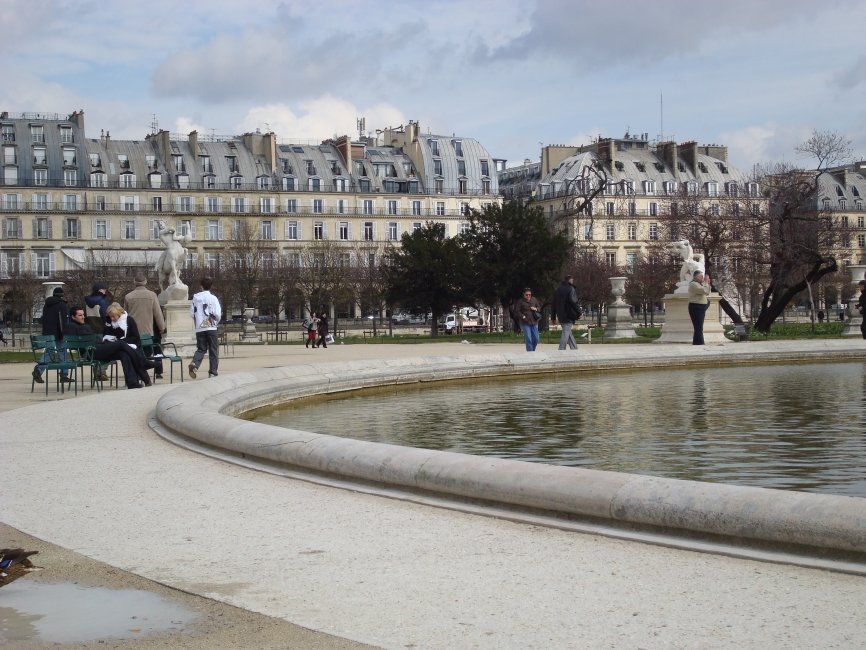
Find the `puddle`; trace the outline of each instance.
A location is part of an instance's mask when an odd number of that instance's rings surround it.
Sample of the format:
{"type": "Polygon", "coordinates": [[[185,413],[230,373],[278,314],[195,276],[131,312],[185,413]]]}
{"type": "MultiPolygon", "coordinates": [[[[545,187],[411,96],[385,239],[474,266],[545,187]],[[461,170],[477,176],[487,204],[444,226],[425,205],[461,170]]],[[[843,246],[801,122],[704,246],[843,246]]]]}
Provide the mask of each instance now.
{"type": "Polygon", "coordinates": [[[196,620],[200,614],[147,591],[84,586],[72,583],[44,583],[25,580],[16,581],[0,589],[0,645],[15,641],[40,641],[48,643],[76,643],[106,639],[123,639],[138,638],[155,633],[185,630],[185,626],[196,620]]]}

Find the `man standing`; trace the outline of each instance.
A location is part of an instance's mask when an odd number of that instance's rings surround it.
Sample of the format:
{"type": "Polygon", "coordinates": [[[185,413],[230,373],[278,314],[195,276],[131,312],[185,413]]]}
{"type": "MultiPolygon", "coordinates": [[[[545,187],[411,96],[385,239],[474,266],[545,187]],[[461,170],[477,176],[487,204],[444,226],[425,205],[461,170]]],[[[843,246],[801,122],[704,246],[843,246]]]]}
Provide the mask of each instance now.
{"type": "Polygon", "coordinates": [[[204,355],[208,353],[209,364],[208,377],[214,377],[218,375],[218,345],[217,328],[222,316],[221,306],[218,300],[210,291],[213,279],[206,277],[201,280],[201,291],[195,294],[192,299],[191,312],[195,327],[197,348],[192,361],[187,368],[192,378],[196,378],[196,372],[202,362],[204,355]]]}
{"type": "MultiPolygon", "coordinates": [[[[64,336],[64,331],[68,320],[69,312],[62,287],[55,287],[52,295],[46,299],[42,314],[42,336],[52,335],[56,341],[60,342],[64,336]]],[[[45,363],[51,362],[51,354],[47,351],[43,354],[42,363],[36,365],[32,373],[33,379],[38,383],[43,383],[42,374],[45,369],[45,363]]],[[[70,381],[67,371],[62,371],[61,381],[70,381]]],[[[61,361],[65,361],[65,352],[60,349],[58,357],[61,361]]]]}
{"type": "MultiPolygon", "coordinates": [[[[165,320],[156,294],[146,287],[146,277],[139,272],[134,279],[135,289],[126,294],[123,305],[125,309],[137,324],[140,335],[153,336],[156,341],[161,341],[162,337],[166,332],[165,320]]],[[[158,357],[155,361],[155,379],[162,379],[163,366],[161,361],[158,357]]]]}
{"type": "Polygon", "coordinates": [[[562,329],[558,350],[565,350],[567,346],[573,349],[577,348],[572,332],[572,328],[576,320],[580,318],[581,312],[576,291],[573,285],[573,276],[567,275],[556,289],[553,300],[553,307],[556,318],[562,329]]]}

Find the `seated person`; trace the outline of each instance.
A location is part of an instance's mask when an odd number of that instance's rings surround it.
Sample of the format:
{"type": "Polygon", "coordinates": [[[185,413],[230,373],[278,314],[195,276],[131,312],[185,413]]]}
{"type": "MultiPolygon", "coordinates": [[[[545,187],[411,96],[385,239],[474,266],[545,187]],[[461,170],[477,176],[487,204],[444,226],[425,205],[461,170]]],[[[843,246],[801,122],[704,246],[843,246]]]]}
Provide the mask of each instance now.
{"type": "Polygon", "coordinates": [[[108,318],[103,334],[103,342],[96,346],[94,357],[98,361],[109,360],[119,360],[123,369],[125,382],[128,389],[139,388],[152,385],[147,370],[154,367],[153,363],[147,361],[141,351],[141,341],[138,329],[135,322],[118,303],[111,303],[106,312],[108,318]]]}
{"type": "MultiPolygon", "coordinates": [[[[87,321],[84,308],[80,306],[73,306],[70,310],[69,320],[64,331],[66,336],[90,336],[95,335],[87,321]]],[[[108,382],[109,378],[105,372],[104,367],[100,366],[99,372],[100,380],[108,382]]],[[[87,350],[81,349],[79,354],[85,355],[87,350]]]]}

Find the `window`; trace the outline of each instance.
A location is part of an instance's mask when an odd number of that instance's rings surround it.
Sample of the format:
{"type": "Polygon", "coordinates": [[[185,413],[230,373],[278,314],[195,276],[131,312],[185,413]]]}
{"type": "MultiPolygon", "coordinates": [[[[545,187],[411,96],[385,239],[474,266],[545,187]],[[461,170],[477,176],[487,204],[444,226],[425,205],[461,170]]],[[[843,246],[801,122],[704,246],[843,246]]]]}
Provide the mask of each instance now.
{"type": "Polygon", "coordinates": [[[30,125],[31,141],[34,142],[40,142],[45,143],[44,130],[42,125],[30,125]]]}
{"type": "Polygon", "coordinates": [[[298,221],[294,220],[288,220],[285,225],[285,234],[287,240],[299,240],[299,234],[298,221]]]}
{"type": "Polygon", "coordinates": [[[605,252],[605,258],[606,264],[610,267],[616,267],[616,252],[605,252]]]}
{"type": "Polygon", "coordinates": [[[713,197],[718,196],[718,183],[714,182],[706,182],[706,189],[707,195],[713,197]]]}
{"type": "Polygon", "coordinates": [[[243,197],[233,197],[232,202],[232,211],[235,213],[242,213],[246,212],[246,199],[243,197]]]}
{"type": "Polygon", "coordinates": [[[33,172],[34,185],[43,186],[47,185],[47,179],[48,177],[46,169],[34,169],[33,172]]]}
{"type": "Polygon", "coordinates": [[[239,169],[237,161],[237,157],[233,155],[225,156],[226,164],[230,173],[233,174],[238,173],[239,169]]]}
{"type": "Polygon", "coordinates": [[[633,272],[636,260],[637,254],[634,252],[626,252],[626,267],[629,273],[633,272]]]}
{"type": "Polygon", "coordinates": [[[481,171],[481,175],[484,176],[489,176],[489,165],[488,160],[482,160],[480,161],[481,171]]]}
{"type": "Polygon", "coordinates": [[[155,196],[151,198],[151,210],[157,212],[162,212],[162,196],[155,196]]]}
{"type": "Polygon", "coordinates": [[[38,278],[49,278],[54,270],[54,254],[47,251],[36,251],[34,254],[34,271],[38,278]]]}
{"type": "Polygon", "coordinates": [[[178,212],[192,212],[192,203],[193,199],[189,196],[178,197],[178,212]]]}
{"type": "Polygon", "coordinates": [[[221,268],[221,254],[214,252],[204,252],[204,263],[205,267],[212,270],[221,268]]]}
{"type": "Polygon", "coordinates": [[[434,159],[433,162],[434,167],[433,172],[436,175],[442,175],[443,171],[442,163],[441,159],[434,159]]]}
{"type": "Polygon", "coordinates": [[[387,205],[387,210],[389,215],[398,215],[398,201],[394,200],[388,200],[387,205]]]}
{"type": "Polygon", "coordinates": [[[159,239],[159,235],[160,227],[159,220],[155,219],[151,219],[148,226],[150,240],[155,240],[159,239]]]}
{"type": "Polygon", "coordinates": [[[644,193],[648,195],[654,195],[656,192],[656,181],[652,180],[643,181],[644,193]]]}
{"type": "Polygon", "coordinates": [[[444,181],[441,179],[435,179],[434,183],[435,191],[438,194],[442,194],[444,191],[444,181]]]}
{"type": "Polygon", "coordinates": [[[583,228],[584,232],[584,239],[590,242],[593,238],[593,227],[591,223],[585,223],[583,228]]]}
{"type": "Polygon", "coordinates": [[[864,216],[858,216],[857,221],[858,221],[857,226],[859,228],[863,228],[865,224],[864,225],[864,221],[866,221],[866,219],[864,219],[864,216]]]}
{"type": "Polygon", "coordinates": [[[677,193],[678,185],[676,181],[664,181],[663,186],[665,194],[671,195],[677,193]]]}
{"type": "Polygon", "coordinates": [[[388,222],[388,241],[396,241],[398,237],[398,226],[397,222],[388,222]]]}
{"type": "Polygon", "coordinates": [[[481,181],[482,187],[482,193],[485,194],[490,194],[491,192],[491,181],[486,179],[485,179],[481,181]]]}
{"type": "Polygon", "coordinates": [[[323,240],[325,235],[324,224],[322,221],[315,221],[314,224],[314,240],[323,240]]]}
{"type": "Polygon", "coordinates": [[[372,200],[364,200],[362,206],[362,210],[363,214],[368,215],[372,215],[374,212],[374,205],[372,200]]]}
{"type": "Polygon", "coordinates": [[[93,222],[94,234],[94,239],[103,240],[109,239],[109,231],[108,220],[98,219],[93,222]]]}
{"type": "Polygon", "coordinates": [[[308,189],[311,191],[320,191],[321,187],[321,179],[317,177],[308,179],[308,189]]]}
{"type": "Polygon", "coordinates": [[[265,220],[260,223],[260,231],[259,235],[261,240],[270,240],[274,239],[273,232],[273,222],[269,220],[265,220]]]}
{"type": "Polygon", "coordinates": [[[68,187],[73,187],[78,185],[78,171],[74,170],[64,170],[64,185],[68,187]]]}
{"type": "Polygon", "coordinates": [[[33,196],[33,207],[38,210],[46,210],[50,208],[49,198],[47,194],[43,193],[38,193],[33,196]]]}
{"type": "Polygon", "coordinates": [[[102,211],[106,211],[106,203],[104,195],[97,195],[94,202],[94,206],[95,210],[102,211]]]}
{"type": "Polygon", "coordinates": [[[91,175],[90,179],[90,183],[91,187],[106,187],[106,174],[103,172],[96,172],[91,175]]]}
{"type": "Polygon", "coordinates": [[[349,239],[349,223],[345,221],[340,221],[338,227],[338,239],[345,241],[349,239]]]}
{"type": "Polygon", "coordinates": [[[866,235],[860,234],[857,237],[859,247],[862,248],[866,247],[866,235]]]}
{"type": "Polygon", "coordinates": [[[282,187],[284,191],[295,191],[296,187],[295,178],[290,176],[287,176],[282,178],[282,187]]]}
{"type": "Polygon", "coordinates": [[[206,208],[207,212],[216,213],[220,212],[220,197],[206,197],[206,208]]]}
{"type": "Polygon", "coordinates": [[[658,240],[658,225],[655,223],[651,223],[649,226],[649,238],[652,242],[658,240]]]}
{"type": "Polygon", "coordinates": [[[285,209],[286,213],[294,214],[298,212],[297,205],[297,199],[287,199],[285,209]]]}
{"type": "Polygon", "coordinates": [[[432,155],[436,156],[440,155],[439,152],[439,144],[438,140],[430,139],[428,143],[431,149],[432,155]]]}
{"type": "Polygon", "coordinates": [[[847,203],[846,199],[842,198],[838,200],[839,205],[839,209],[842,210],[846,210],[847,208],[847,203]]]}
{"type": "Polygon", "coordinates": [[[73,166],[77,165],[76,152],[75,148],[64,148],[62,149],[63,163],[66,166],[73,166]]]}
{"type": "Polygon", "coordinates": [[[420,231],[423,225],[419,222],[414,222],[412,226],[412,231],[415,232],[420,231]]]}
{"type": "Polygon", "coordinates": [[[468,183],[466,179],[458,179],[458,194],[467,194],[468,190],[468,183]]]}
{"type": "Polygon", "coordinates": [[[464,160],[459,160],[457,161],[458,169],[458,175],[463,176],[467,175],[466,174],[466,165],[464,160]]]}
{"type": "Polygon", "coordinates": [[[17,167],[9,166],[4,169],[4,180],[5,184],[10,185],[18,185],[18,171],[17,167]]]}
{"type": "Polygon", "coordinates": [[[40,146],[38,147],[33,147],[33,164],[43,166],[47,165],[47,148],[40,146]]]}
{"type": "Polygon", "coordinates": [[[613,224],[606,224],[605,231],[606,239],[610,241],[615,239],[615,228],[613,224]]]}
{"type": "Polygon", "coordinates": [[[346,212],[346,201],[343,199],[338,199],[336,202],[336,212],[339,214],[345,214],[346,212]]]}
{"type": "Polygon", "coordinates": [[[52,225],[50,219],[46,218],[36,218],[33,223],[33,239],[52,239],[52,225]]]}
{"type": "Polygon", "coordinates": [[[634,182],[631,180],[622,180],[622,189],[624,194],[634,194],[634,182]]]}
{"type": "Polygon", "coordinates": [[[19,194],[6,194],[3,198],[3,207],[7,209],[17,210],[19,205],[19,194]]]}
{"type": "Polygon", "coordinates": [[[121,239],[126,240],[133,240],[137,239],[136,232],[136,222],[133,218],[132,220],[123,220],[121,224],[121,239]]]}
{"type": "Polygon", "coordinates": [[[346,178],[338,178],[334,180],[334,187],[335,191],[340,192],[347,192],[349,188],[346,178]]]}
{"type": "Polygon", "coordinates": [[[467,221],[462,221],[459,223],[458,230],[459,234],[466,234],[470,232],[470,223],[467,221]]]}
{"type": "Polygon", "coordinates": [[[15,146],[3,146],[3,158],[4,164],[9,165],[13,165],[17,164],[17,150],[15,146]]]}
{"type": "Polygon", "coordinates": [[[421,201],[415,200],[412,203],[412,215],[419,216],[422,214],[422,206],[421,201]]]}
{"type": "Polygon", "coordinates": [[[692,196],[697,195],[698,191],[698,186],[697,182],[693,181],[688,181],[686,184],[686,190],[687,194],[692,196]]]}
{"type": "Polygon", "coordinates": [[[231,176],[229,180],[231,190],[232,189],[243,189],[243,176],[231,176]]]}
{"type": "Polygon", "coordinates": [[[436,215],[439,216],[444,216],[445,214],[445,202],[437,202],[436,205],[436,215]]]}
{"type": "Polygon", "coordinates": [[[261,197],[260,200],[260,212],[264,214],[268,214],[273,213],[273,199],[269,197],[261,197]]]}
{"type": "Polygon", "coordinates": [[[80,223],[78,218],[66,218],[64,221],[64,239],[80,239],[80,223]]]}
{"type": "Polygon", "coordinates": [[[842,218],[842,225],[845,229],[849,227],[849,220],[847,215],[843,215],[842,218]]]}
{"type": "Polygon", "coordinates": [[[222,239],[221,228],[220,221],[216,219],[206,220],[205,231],[205,240],[216,241],[222,239]]]}
{"type": "Polygon", "coordinates": [[[78,208],[78,196],[73,194],[69,195],[64,195],[63,200],[63,209],[67,211],[76,211],[78,208]]]}
{"type": "Polygon", "coordinates": [[[455,152],[457,156],[463,156],[462,144],[462,140],[453,140],[452,143],[454,147],[455,152]]]}
{"type": "Polygon", "coordinates": [[[135,211],[137,207],[137,197],[133,196],[120,196],[120,209],[123,211],[135,211]]]}
{"type": "Polygon", "coordinates": [[[636,215],[636,203],[632,201],[628,203],[628,213],[631,217],[636,215]]]}
{"type": "Polygon", "coordinates": [[[120,177],[120,186],[123,188],[134,188],[136,185],[136,175],[129,173],[127,174],[122,174],[120,177]]]}
{"type": "Polygon", "coordinates": [[[364,224],[364,241],[372,241],[374,237],[374,229],[373,222],[367,220],[364,224]]]}
{"type": "Polygon", "coordinates": [[[262,175],[257,177],[256,181],[258,189],[265,190],[270,188],[271,180],[269,176],[262,175]]]}
{"type": "Polygon", "coordinates": [[[177,174],[177,187],[181,189],[185,189],[189,188],[189,176],[186,174],[177,174]]]}
{"type": "Polygon", "coordinates": [[[610,201],[605,203],[605,215],[610,216],[614,215],[614,202],[610,201]]]}
{"type": "Polygon", "coordinates": [[[721,214],[720,204],[716,203],[715,203],[711,205],[711,212],[712,216],[720,216],[721,214]]]}
{"type": "Polygon", "coordinates": [[[15,142],[15,133],[14,126],[5,124],[0,127],[0,136],[3,142],[15,142]]]}
{"type": "Polygon", "coordinates": [[[7,239],[21,239],[21,228],[20,219],[14,217],[4,219],[4,237],[7,239]]]}
{"type": "Polygon", "coordinates": [[[313,212],[319,214],[324,212],[324,201],[321,199],[314,199],[312,203],[313,212]]]}
{"type": "Polygon", "coordinates": [[[628,239],[634,241],[637,237],[637,227],[636,223],[629,223],[627,227],[627,233],[628,239]]]}

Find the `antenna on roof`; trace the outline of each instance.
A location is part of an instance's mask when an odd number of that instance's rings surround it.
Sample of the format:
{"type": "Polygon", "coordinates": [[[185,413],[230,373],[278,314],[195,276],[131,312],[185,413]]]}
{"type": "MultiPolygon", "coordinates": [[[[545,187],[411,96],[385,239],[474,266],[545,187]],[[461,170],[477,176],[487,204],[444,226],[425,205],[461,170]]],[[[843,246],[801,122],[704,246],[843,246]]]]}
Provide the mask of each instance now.
{"type": "Polygon", "coordinates": [[[152,114],[151,130],[151,134],[156,134],[158,131],[158,122],[157,118],[155,114],[152,114]]]}
{"type": "Polygon", "coordinates": [[[664,137],[663,116],[663,93],[660,92],[660,141],[664,142],[664,137]]]}
{"type": "Polygon", "coordinates": [[[365,117],[361,117],[356,119],[356,126],[358,130],[359,139],[363,138],[366,131],[366,124],[365,117]]]}

